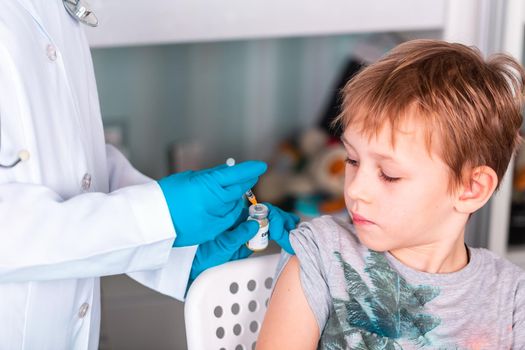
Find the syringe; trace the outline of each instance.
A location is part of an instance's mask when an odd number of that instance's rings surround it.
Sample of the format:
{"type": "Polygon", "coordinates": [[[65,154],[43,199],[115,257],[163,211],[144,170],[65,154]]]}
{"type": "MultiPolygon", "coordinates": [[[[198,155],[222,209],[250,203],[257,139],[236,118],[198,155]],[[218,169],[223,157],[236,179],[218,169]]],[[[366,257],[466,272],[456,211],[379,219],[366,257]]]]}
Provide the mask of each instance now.
{"type": "Polygon", "coordinates": [[[256,198],[251,189],[245,193],[245,195],[251,204],[255,205],[259,204],[258,203],[256,199],[256,198]]]}
{"type": "MultiPolygon", "coordinates": [[[[251,204],[256,205],[258,204],[256,198],[251,189],[246,192],[245,193],[246,198],[248,199],[251,204]]],[[[233,158],[228,158],[226,161],[226,165],[231,166],[235,165],[235,159],[233,158]]]]}

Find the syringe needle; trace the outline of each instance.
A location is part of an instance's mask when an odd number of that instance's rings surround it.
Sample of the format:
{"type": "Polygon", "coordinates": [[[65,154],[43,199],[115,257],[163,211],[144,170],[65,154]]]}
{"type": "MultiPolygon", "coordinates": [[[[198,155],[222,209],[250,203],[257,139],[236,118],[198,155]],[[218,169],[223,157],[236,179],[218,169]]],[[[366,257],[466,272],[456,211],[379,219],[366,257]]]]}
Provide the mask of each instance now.
{"type": "MultiPolygon", "coordinates": [[[[256,198],[251,189],[246,192],[245,191],[245,195],[251,204],[256,205],[258,204],[256,198]]],[[[235,164],[235,159],[233,158],[228,158],[226,161],[226,165],[230,166],[234,166],[235,164]]]]}

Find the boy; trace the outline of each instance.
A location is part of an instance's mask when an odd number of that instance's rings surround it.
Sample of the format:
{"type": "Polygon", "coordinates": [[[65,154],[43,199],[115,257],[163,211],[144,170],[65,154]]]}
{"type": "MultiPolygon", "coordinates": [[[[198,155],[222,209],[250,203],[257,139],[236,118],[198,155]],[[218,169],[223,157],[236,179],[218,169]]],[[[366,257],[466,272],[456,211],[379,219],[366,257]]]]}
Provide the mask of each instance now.
{"type": "Polygon", "coordinates": [[[376,63],[362,71],[343,88],[342,114],[336,120],[343,128],[342,141],[348,153],[345,183],[345,201],[354,224],[348,224],[327,216],[300,225],[290,236],[296,256],[289,257],[280,272],[257,344],[257,349],[525,349],[525,272],[487,250],[467,247],[464,243],[464,232],[469,216],[485,204],[497,188],[520,141],[521,107],[525,75],[519,64],[506,55],[498,55],[485,62],[477,51],[462,45],[430,40],[417,40],[400,45],[376,63]]]}

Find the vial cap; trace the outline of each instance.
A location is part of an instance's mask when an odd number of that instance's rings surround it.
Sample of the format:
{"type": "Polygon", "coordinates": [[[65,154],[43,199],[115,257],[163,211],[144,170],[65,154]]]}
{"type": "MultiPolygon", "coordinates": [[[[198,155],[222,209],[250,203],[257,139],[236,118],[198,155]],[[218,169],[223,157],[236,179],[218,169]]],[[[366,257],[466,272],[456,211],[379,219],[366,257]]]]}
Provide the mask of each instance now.
{"type": "Polygon", "coordinates": [[[267,217],[268,215],[269,210],[267,206],[263,204],[259,203],[255,205],[251,205],[249,208],[249,216],[255,219],[262,219],[267,217]]]}

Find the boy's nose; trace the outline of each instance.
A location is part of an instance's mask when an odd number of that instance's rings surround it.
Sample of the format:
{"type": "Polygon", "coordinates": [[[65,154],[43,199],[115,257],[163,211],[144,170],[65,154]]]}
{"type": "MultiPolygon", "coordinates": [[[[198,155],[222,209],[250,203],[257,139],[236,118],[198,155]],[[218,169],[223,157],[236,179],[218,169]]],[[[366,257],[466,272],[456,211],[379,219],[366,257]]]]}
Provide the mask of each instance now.
{"type": "Polygon", "coordinates": [[[365,174],[363,171],[357,171],[351,179],[346,179],[348,180],[345,186],[345,190],[346,194],[352,201],[357,202],[361,201],[362,202],[369,203],[371,200],[371,195],[369,190],[371,185],[370,176],[365,174]]]}

